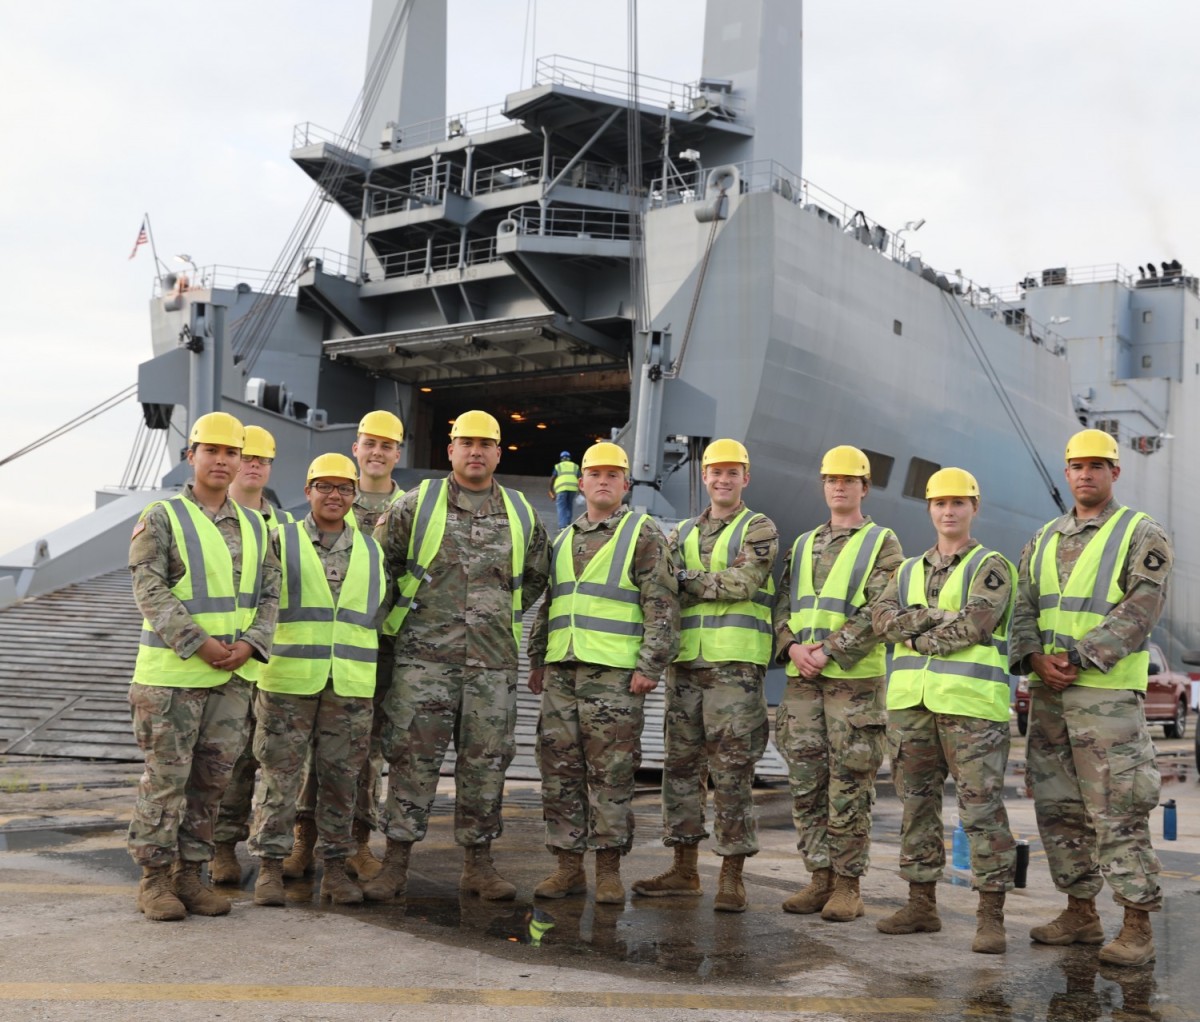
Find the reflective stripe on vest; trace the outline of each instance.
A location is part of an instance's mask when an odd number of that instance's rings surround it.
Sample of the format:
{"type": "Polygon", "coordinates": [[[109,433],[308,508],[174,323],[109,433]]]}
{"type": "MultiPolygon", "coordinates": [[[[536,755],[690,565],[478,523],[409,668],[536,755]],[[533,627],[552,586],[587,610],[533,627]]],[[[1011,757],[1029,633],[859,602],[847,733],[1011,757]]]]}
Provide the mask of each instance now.
{"type": "Polygon", "coordinates": [[[579,487],[579,468],[573,461],[562,461],[556,466],[553,483],[553,490],[556,495],[563,491],[577,492],[579,487]]]}
{"type": "MultiPolygon", "coordinates": [[[[872,524],[861,528],[850,537],[838,555],[819,593],[815,591],[813,579],[813,547],[816,529],[799,537],[793,546],[789,627],[800,643],[819,643],[842,627],[866,603],[865,586],[886,537],[893,532],[889,529],[872,524]]],[[[883,676],[886,670],[886,657],[883,645],[876,645],[870,652],[848,670],[841,669],[831,658],[821,675],[827,678],[863,678],[883,676]]],[[[790,676],[798,676],[798,670],[789,657],[785,671],[790,676]]]]}
{"type": "MultiPolygon", "coordinates": [[[[979,574],[995,559],[1002,563],[1012,585],[1008,606],[987,643],[976,644],[948,654],[931,656],[918,653],[899,643],[893,649],[887,695],[887,709],[901,709],[921,705],[933,712],[998,721],[1009,720],[1010,687],[1007,662],[1008,626],[1015,597],[1015,567],[1000,554],[980,546],[963,559],[951,573],[938,597],[938,608],[956,614],[966,606],[970,590],[979,574]]],[[[924,556],[907,559],[897,572],[898,591],[906,609],[928,607],[924,556]]]]}
{"type": "MultiPolygon", "coordinates": [[[[675,661],[685,663],[701,658],[708,663],[743,662],[765,666],[769,663],[773,645],[772,614],[775,589],[773,577],[769,574],[765,583],[750,599],[734,601],[710,600],[682,609],[680,649],[675,661]]],[[[758,514],[745,507],[726,527],[712,550],[709,565],[704,565],[699,542],[698,519],[690,519],[681,524],[676,542],[683,555],[686,569],[710,572],[721,572],[736,561],[740,554],[749,525],[758,514]]]]}
{"type": "MultiPolygon", "coordinates": [[[[396,580],[397,599],[382,628],[384,635],[396,635],[410,610],[416,605],[416,596],[421,585],[430,580],[428,570],[441,547],[447,518],[449,478],[438,480],[423,480],[419,487],[412,529],[410,533],[405,574],[396,580]],[[435,497],[429,500],[429,490],[435,484],[438,488],[435,497]]],[[[512,629],[515,645],[519,648],[522,630],[522,591],[524,568],[533,534],[535,518],[532,507],[521,492],[507,489],[496,484],[504,503],[511,536],[512,570],[510,581],[512,596],[512,629]]]]}
{"type": "Polygon", "coordinates": [[[644,632],[640,590],[629,578],[638,536],[650,517],[645,514],[627,513],[605,545],[598,550],[576,580],[571,539],[574,528],[563,529],[553,545],[551,558],[549,625],[546,662],[562,662],[570,652],[572,659],[585,663],[628,669],[636,668],[644,632]]]}
{"type": "MultiPolygon", "coordinates": [[[[249,629],[255,619],[261,591],[261,573],[259,573],[258,582],[250,600],[245,600],[239,594],[239,628],[242,633],[249,629]]],[[[254,529],[259,548],[265,553],[268,529],[265,519],[260,512],[243,508],[254,529]]],[[[262,662],[252,656],[238,669],[237,674],[245,680],[256,683],[263,666],[262,662]]],[[[284,513],[276,510],[275,515],[284,513]]]]}
{"type": "MultiPolygon", "coordinates": [[[[233,557],[218,526],[193,502],[181,494],[145,508],[142,518],[155,506],[162,506],[167,514],[175,543],[184,567],[184,576],[170,588],[195,623],[212,637],[231,643],[237,640],[255,618],[261,585],[262,565],[265,554],[265,526],[256,515],[244,512],[236,503],[231,503],[238,517],[242,550],[240,585],[235,595],[233,583],[233,557]]],[[[215,670],[196,655],[184,660],[162,639],[144,619],[132,681],[136,683],[172,687],[215,687],[229,680],[234,672],[215,670]]]]}
{"type": "Polygon", "coordinates": [[[260,673],[259,687],[267,691],[298,695],[318,694],[332,677],[334,690],[339,696],[365,698],[374,695],[378,644],[376,620],[382,602],[384,579],[382,549],[375,540],[354,529],[348,569],[335,604],[323,565],[302,523],[291,523],[278,528],[283,575],[278,620],[271,657],[260,673]]]}
{"type": "MultiPolygon", "coordinates": [[[[1056,553],[1059,540],[1058,524],[1065,520],[1061,517],[1047,524],[1038,539],[1030,563],[1030,577],[1037,586],[1039,597],[1038,625],[1045,653],[1059,653],[1071,650],[1102,622],[1124,597],[1119,581],[1136,526],[1146,515],[1121,506],[1089,540],[1071,570],[1065,586],[1060,591],[1056,553]]],[[[1142,647],[1119,661],[1106,674],[1093,667],[1080,670],[1075,684],[1085,687],[1146,691],[1149,661],[1148,645],[1143,643],[1142,647]]]]}

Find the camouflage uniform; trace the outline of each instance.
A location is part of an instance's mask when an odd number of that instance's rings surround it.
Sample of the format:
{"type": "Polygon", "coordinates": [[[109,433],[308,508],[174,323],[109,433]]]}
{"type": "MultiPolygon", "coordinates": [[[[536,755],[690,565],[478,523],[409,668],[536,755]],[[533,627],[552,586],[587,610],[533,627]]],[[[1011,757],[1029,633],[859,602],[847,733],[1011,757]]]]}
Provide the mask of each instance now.
{"type": "MultiPolygon", "coordinates": [[[[757,664],[733,661],[712,664],[699,657],[686,663],[675,663],[667,679],[663,800],[664,845],[670,846],[695,844],[709,836],[705,825],[706,773],[712,777],[715,841],[714,851],[721,856],[757,854],[758,844],[752,794],[754,767],[765,750],[769,732],[764,686],[766,668],[757,664]]],[[[757,514],[747,528],[740,554],[728,568],[718,572],[689,571],[680,586],[680,605],[684,608],[707,602],[750,600],[769,579],[778,551],[778,532],[772,520],[757,514]]],[[[708,563],[731,521],[745,509],[741,503],[724,517],[715,517],[711,506],[700,515],[696,525],[702,562],[708,563]]],[[[679,567],[684,567],[676,528],[667,540],[679,567]]]]}
{"type": "MultiPolygon", "coordinates": [[[[813,681],[790,676],[776,714],[776,740],[788,766],[798,844],[809,872],[830,868],[837,874],[851,877],[864,876],[868,865],[875,776],[885,754],[885,678],[833,679],[822,676],[813,681]]],[[[872,628],[870,611],[904,557],[898,539],[888,534],[865,585],[866,605],[821,644],[825,653],[844,669],[849,669],[872,650],[879,641],[872,628]]],[[[860,526],[834,528],[829,522],[817,529],[812,550],[814,587],[821,589],[839,553],[853,533],[873,523],[868,516],[860,526]]],[[[786,555],[773,615],[778,648],[777,663],[787,664],[787,647],[796,639],[789,626],[792,555],[786,555]]]]}
{"type": "MultiPolygon", "coordinates": [[[[386,807],[380,826],[390,840],[410,842],[423,840],[443,758],[453,736],[456,750],[455,840],[465,847],[485,844],[500,835],[504,776],[515,752],[516,692],[518,657],[512,631],[512,538],[503,499],[495,486],[476,511],[451,475],[447,495],[448,504],[443,541],[397,638],[391,688],[384,700],[383,750],[389,766],[386,807]]],[[[412,489],[380,519],[374,534],[382,546],[389,580],[404,575],[419,490],[412,489]]],[[[522,611],[535,604],[545,587],[548,571],[548,543],[545,530],[535,514],[522,581],[522,611]]]]}
{"type": "MultiPolygon", "coordinates": [[[[353,854],[357,847],[351,835],[358,777],[368,753],[372,716],[372,699],[337,695],[330,678],[321,692],[309,696],[258,690],[256,701],[257,722],[254,739],[254,754],[261,765],[262,777],[250,847],[254,855],[281,860],[291,852],[294,840],[293,827],[305,761],[311,749],[316,780],[316,818],[319,854],[326,859],[343,859],[353,854]]],[[[325,578],[335,604],[349,567],[355,532],[344,528],[327,547],[322,541],[324,536],[310,513],[301,524],[325,570],[325,578]]],[[[280,551],[279,534],[272,534],[272,546],[277,557],[280,551]]],[[[387,611],[387,601],[380,611],[380,622],[387,611]]]]}
{"type": "MultiPolygon", "coordinates": [[[[1161,866],[1151,844],[1148,818],[1159,797],[1160,777],[1144,716],[1142,692],[1071,685],[1059,693],[1031,677],[1031,703],[1026,764],[1032,786],[1039,829],[1056,888],[1079,899],[1095,898],[1107,877],[1118,905],[1149,911],[1159,910],[1163,899],[1157,878],[1161,866]]],[[[1157,523],[1147,517],[1136,525],[1118,582],[1125,596],[1076,647],[1085,665],[1106,672],[1145,643],[1164,606],[1173,553],[1170,541],[1157,523]]],[[[1030,673],[1029,655],[1045,651],[1038,628],[1039,583],[1030,577],[1030,559],[1040,533],[1022,551],[1009,657],[1014,672],[1030,673]]],[[[1071,512],[1045,527],[1058,531],[1057,564],[1060,586],[1064,584],[1083,549],[1120,506],[1112,499],[1097,518],[1079,520],[1071,512]]]]}
{"type": "MultiPolygon", "coordinates": [[[[942,815],[943,790],[947,772],[954,778],[960,818],[969,839],[973,874],[979,891],[1006,891],[1012,887],[1015,873],[1015,847],[1003,799],[1003,785],[1010,744],[1009,723],[963,715],[932,712],[923,705],[888,710],[888,735],[896,793],[903,803],[900,861],[902,877],[912,884],[936,882],[942,875],[946,859],[942,815]]],[[[912,642],[914,651],[927,655],[946,655],[974,645],[987,644],[1007,611],[1012,591],[1010,573],[995,566],[977,573],[961,612],[951,614],[938,608],[936,602],[950,575],[980,544],[974,540],[951,556],[940,555],[936,546],[924,554],[927,607],[907,608],[894,576],[872,610],[875,632],[891,643],[912,642]]]]}
{"type": "MultiPolygon", "coordinates": [[[[630,566],[630,581],[639,588],[644,632],[636,667],[632,670],[587,664],[576,659],[570,645],[562,662],[544,663],[549,635],[549,598],[542,604],[529,638],[530,665],[546,668],[537,743],[547,847],[553,852],[617,849],[625,854],[632,844],[634,776],[640,764],[644,695],[629,692],[633,671],[659,681],[677,652],[679,631],[678,586],[665,536],[651,520],[641,526],[630,566]]],[[[573,523],[572,554],[577,579],[630,511],[622,505],[608,519],[592,523],[584,514],[573,523]]]]}
{"type": "MultiPolygon", "coordinates": [[[[138,796],[128,833],[128,847],[134,861],[144,867],[167,867],[177,858],[202,862],[212,859],[215,818],[236,758],[245,746],[252,686],[235,674],[227,683],[208,689],[132,684],[129,693],[134,734],[146,762],[138,787],[138,796]]],[[[208,637],[170,590],[186,574],[183,559],[175,543],[167,512],[162,506],[152,506],[135,528],[129,555],[135,601],[153,630],[183,659],[192,657],[208,637]]],[[[262,570],[260,601],[255,621],[241,637],[254,648],[253,655],[264,662],[269,655],[277,616],[280,578],[279,561],[268,548],[262,570]]],[[[241,582],[242,554],[239,518],[228,499],[215,514],[201,508],[220,531],[232,555],[235,592],[241,582]]],[[[184,497],[199,506],[190,483],[185,487],[184,497]]]]}

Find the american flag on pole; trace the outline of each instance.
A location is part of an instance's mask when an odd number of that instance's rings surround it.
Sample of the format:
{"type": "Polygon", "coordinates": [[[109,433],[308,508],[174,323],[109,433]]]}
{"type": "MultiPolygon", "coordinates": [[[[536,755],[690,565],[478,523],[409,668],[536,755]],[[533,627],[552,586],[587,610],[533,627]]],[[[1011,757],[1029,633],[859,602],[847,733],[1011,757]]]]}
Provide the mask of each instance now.
{"type": "Polygon", "coordinates": [[[131,260],[137,255],[139,246],[148,243],[148,234],[145,219],[143,219],[131,253],[128,258],[131,260]]]}

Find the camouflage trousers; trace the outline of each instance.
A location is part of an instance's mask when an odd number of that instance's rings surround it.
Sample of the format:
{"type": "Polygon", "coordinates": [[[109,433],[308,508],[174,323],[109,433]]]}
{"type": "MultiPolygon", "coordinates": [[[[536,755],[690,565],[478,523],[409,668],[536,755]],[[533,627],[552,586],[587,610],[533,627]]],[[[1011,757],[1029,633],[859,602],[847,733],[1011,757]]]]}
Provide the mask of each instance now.
{"type": "Polygon", "coordinates": [[[754,767],[766,748],[769,727],[764,689],[765,668],[749,663],[726,663],[715,666],[691,668],[676,665],[669,674],[666,689],[665,756],[662,799],[663,803],[664,843],[668,846],[695,844],[709,836],[705,823],[708,775],[713,781],[713,809],[717,856],[754,855],[759,850],[752,793],[754,767]]]}
{"type": "Polygon", "coordinates": [[[262,779],[255,807],[254,825],[249,847],[254,856],[283,859],[291,852],[294,841],[293,829],[304,761],[311,748],[316,784],[317,853],[324,859],[346,858],[357,850],[351,833],[358,776],[368,752],[372,718],[371,699],[337,695],[330,680],[320,694],[303,696],[260,691],[257,695],[254,754],[261,765],[262,779]]]}
{"type": "Polygon", "coordinates": [[[789,767],[793,819],[798,835],[798,847],[810,872],[828,867],[841,876],[862,876],[868,871],[871,818],[875,795],[875,777],[884,755],[886,719],[883,678],[832,679],[822,676],[814,681],[789,676],[776,716],[776,742],[789,767]]]}
{"type": "Polygon", "coordinates": [[[219,843],[235,843],[248,840],[255,783],[259,765],[253,754],[254,731],[256,719],[254,711],[255,699],[252,693],[249,703],[250,709],[246,741],[234,765],[220,805],[214,830],[214,842],[219,843]]]}
{"type": "Polygon", "coordinates": [[[635,771],[640,767],[644,696],[628,691],[633,671],[572,662],[547,664],[538,726],[537,755],[542,781],[542,799],[548,849],[578,852],[603,849],[628,850],[632,843],[634,824],[633,804],[635,771]]]}
{"type": "Polygon", "coordinates": [[[1059,891],[1078,898],[1096,897],[1107,878],[1117,904],[1152,911],[1162,908],[1162,894],[1157,878],[1161,866],[1150,841],[1149,814],[1157,806],[1161,780],[1139,693],[1129,690],[1109,690],[1072,685],[1059,694],[1042,684],[1032,687],[1027,749],[1027,764],[1041,839],[1049,862],[1052,880],[1059,891]]]}
{"type": "Polygon", "coordinates": [[[922,706],[889,710],[888,735],[896,793],[902,802],[900,875],[910,883],[936,882],[943,874],[945,863],[945,840],[942,816],[943,790],[947,774],[955,780],[960,819],[969,841],[972,870],[978,891],[1003,892],[1013,888],[1016,851],[1003,798],[1004,779],[1010,744],[1009,723],[950,714],[935,714],[922,706]]]}
{"type": "Polygon", "coordinates": [[[516,696],[516,669],[486,669],[430,661],[398,661],[384,703],[385,719],[381,743],[389,768],[386,803],[381,829],[389,839],[416,842],[424,838],[442,764],[452,738],[455,746],[455,841],[462,846],[477,846],[491,841],[501,835],[504,776],[515,754],[516,696]]]}
{"type": "Polygon", "coordinates": [[[212,859],[215,820],[233,765],[244,744],[249,725],[249,705],[253,686],[236,675],[223,685],[209,688],[185,688],[132,684],[128,693],[134,734],[146,763],[138,784],[136,804],[128,831],[128,850],[139,866],[159,867],[169,865],[176,859],[203,862],[212,859]]]}

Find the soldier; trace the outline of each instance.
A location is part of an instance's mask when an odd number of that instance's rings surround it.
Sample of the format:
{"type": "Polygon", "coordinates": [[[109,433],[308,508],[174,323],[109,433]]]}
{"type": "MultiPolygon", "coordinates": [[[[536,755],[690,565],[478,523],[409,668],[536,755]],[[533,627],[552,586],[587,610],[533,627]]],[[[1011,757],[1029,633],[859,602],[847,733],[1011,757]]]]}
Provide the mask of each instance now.
{"type": "Polygon", "coordinates": [[[555,500],[556,504],[559,531],[572,523],[575,498],[579,491],[579,466],[571,460],[570,452],[565,450],[560,453],[560,462],[553,468],[548,495],[555,500]]]}
{"type": "MultiPolygon", "coordinates": [[[[258,764],[253,755],[254,699],[250,699],[250,724],[245,745],[235,764],[221,803],[214,832],[215,849],[209,875],[214,883],[237,884],[241,882],[241,868],[236,855],[236,845],[249,837],[249,823],[258,764]]],[[[256,425],[247,425],[245,429],[245,444],[239,469],[230,486],[230,497],[243,508],[259,514],[268,532],[280,524],[295,521],[290,512],[275,508],[263,494],[269,483],[272,464],[276,454],[276,443],[270,431],[256,425]]],[[[240,669],[239,676],[253,684],[257,679],[262,664],[251,658],[240,669]]]]}
{"type": "Polygon", "coordinates": [[[904,555],[892,530],[875,525],[861,510],[871,482],[867,455],[852,446],[838,446],[825,453],[820,469],[825,500],[831,514],[829,521],[798,537],[786,559],[773,614],[778,649],[777,662],[786,663],[787,685],[776,715],[776,738],[788,766],[798,844],[812,877],[808,885],[783,903],[785,911],[804,914],[819,912],[824,920],[845,922],[865,914],[858,886],[868,866],[875,775],[883,759],[885,740],[885,654],[871,626],[871,610],[904,555]]]}
{"type": "Polygon", "coordinates": [[[496,872],[489,847],[501,833],[504,775],[515,753],[516,687],[522,613],[535,603],[547,584],[548,546],[545,530],[523,494],[495,484],[492,478],[501,457],[499,424],[491,414],[473,409],[454,420],[448,452],[452,472],[445,479],[424,481],[381,517],[374,533],[383,546],[389,577],[397,581],[397,604],[384,629],[404,627],[398,635],[392,686],[384,701],[383,749],[390,768],[383,828],[388,838],[382,873],[363,887],[369,900],[388,900],[405,894],[411,846],[424,838],[442,761],[452,736],[455,742],[455,839],[466,855],[459,889],[490,900],[515,898],[515,887],[496,872]]]}
{"type": "Polygon", "coordinates": [[[872,618],[876,633],[895,645],[887,692],[888,732],[895,789],[904,806],[901,828],[901,874],[909,883],[909,904],[876,925],[887,935],[940,931],[935,892],[945,864],[942,814],[943,786],[948,773],[954,777],[960,817],[970,844],[972,868],[979,897],[973,952],[997,954],[1006,952],[1003,906],[1015,874],[1015,846],[1002,796],[1009,745],[1009,688],[1007,634],[1014,592],[1015,568],[1000,554],[985,548],[970,536],[979,505],[979,487],[973,475],[957,467],[935,471],[926,484],[926,498],[938,543],[923,555],[905,560],[874,607],[872,618]]]}
{"type": "MultiPolygon", "coordinates": [[[[381,515],[405,494],[391,477],[398,463],[404,438],[403,424],[396,415],[386,410],[374,410],[361,419],[352,452],[357,463],[359,487],[349,513],[348,524],[370,534],[381,515]]],[[[345,861],[348,872],[362,881],[376,877],[382,865],[369,848],[370,833],[378,826],[378,805],[382,758],[380,735],[383,721],[382,700],[390,686],[394,645],[391,635],[381,635],[379,644],[370,753],[363,767],[357,798],[354,826],[355,852],[345,861]]],[[[311,751],[305,761],[298,803],[293,847],[283,864],[283,875],[291,880],[312,872],[317,835],[315,819],[316,791],[311,751]]]]}
{"type": "Polygon", "coordinates": [[[262,519],[228,499],[228,488],[238,469],[244,437],[243,425],[230,414],[215,411],[197,419],[190,433],[187,458],[195,473],[180,495],[149,505],[133,530],[129,558],[135,599],[145,618],[129,695],[134,733],[146,761],[127,838],[130,854],[144,871],[136,904],[149,920],[177,920],[189,913],[218,916],[230,912],[230,902],[203,884],[202,867],[213,856],[213,828],[223,792],[248,733],[251,685],[238,674],[252,656],[264,662],[270,654],[279,594],[279,562],[269,550],[262,519]]]}
{"type": "Polygon", "coordinates": [[[556,538],[551,559],[550,599],[542,604],[529,644],[529,690],[542,696],[537,748],[548,850],[558,858],[558,868],[535,888],[534,897],[559,898],[587,890],[582,855],[589,849],[596,851],[596,903],[624,904],[625,892],[620,879],[620,859],[632,845],[634,777],[640,761],[644,695],[654,689],[677,651],[679,626],[678,590],[665,537],[648,515],[630,512],[621,502],[629,488],[628,457],[619,445],[600,441],[584,452],[581,485],[588,511],[556,538]]]}
{"type": "Polygon", "coordinates": [[[1010,650],[1011,669],[1029,675],[1032,696],[1026,758],[1039,829],[1055,886],[1068,896],[1068,906],[1053,922],[1032,928],[1031,939],[1042,944],[1102,944],[1105,934],[1094,903],[1106,877],[1125,916],[1120,934],[1098,952],[1101,962],[1138,967],[1155,959],[1155,950],[1149,913],[1160,909],[1159,863],[1151,844],[1147,817],[1159,799],[1160,777],[1142,706],[1148,678],[1147,640],[1163,608],[1174,552],[1162,528],[1148,516],[1119,505],[1111,494],[1120,472],[1118,443],[1110,434],[1089,428],[1073,435],[1067,445],[1065,475],[1075,501],[1073,510],[1042,527],[1022,552],[1010,650]]]}
{"type": "Polygon", "coordinates": [[[634,883],[634,893],[648,896],[701,895],[697,869],[698,843],[709,835],[705,827],[705,764],[714,783],[715,853],[723,858],[714,910],[743,912],[748,904],[741,875],[745,859],[759,851],[752,793],[754,766],[765,750],[769,729],[763,679],[772,653],[772,607],[775,589],[772,574],[779,538],[772,520],[745,507],[741,496],[750,479],[748,452],[741,442],[721,438],[707,446],[702,458],[702,478],[712,503],[699,517],[684,522],[670,535],[669,544],[681,568],[677,573],[682,611],[681,648],[667,682],[663,800],[664,844],[674,849],[674,865],[661,875],[634,883]]]}
{"type": "Polygon", "coordinates": [[[301,522],[282,526],[271,535],[272,546],[283,566],[278,628],[273,652],[258,681],[254,751],[263,773],[250,850],[261,859],[254,895],[255,905],[284,905],[282,862],[292,845],[296,802],[305,756],[311,746],[317,787],[316,816],[319,852],[325,865],[319,895],[341,905],[362,902],[362,890],[347,877],[344,863],[355,847],[352,828],[358,777],[369,750],[378,635],[388,590],[379,545],[360,530],[347,525],[347,512],[354,498],[357,474],[353,461],[340,453],[317,456],[308,469],[305,492],[311,511],[301,522]]]}

